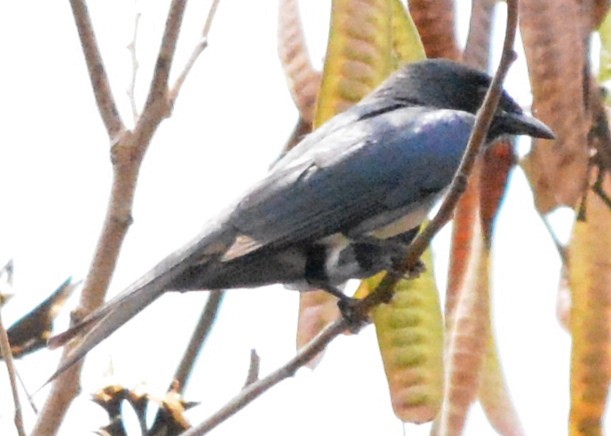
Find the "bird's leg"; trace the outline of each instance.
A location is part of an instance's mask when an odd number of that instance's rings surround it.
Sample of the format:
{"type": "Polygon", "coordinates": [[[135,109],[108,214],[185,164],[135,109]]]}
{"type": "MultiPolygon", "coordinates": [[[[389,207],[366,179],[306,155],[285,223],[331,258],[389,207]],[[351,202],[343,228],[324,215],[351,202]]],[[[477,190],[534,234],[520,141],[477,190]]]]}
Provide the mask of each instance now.
{"type": "MultiPolygon", "coordinates": [[[[383,260],[384,268],[391,273],[395,273],[402,269],[402,265],[409,245],[416,236],[419,230],[419,226],[408,231],[386,239],[379,239],[369,236],[362,236],[355,240],[354,245],[358,260],[364,265],[368,264],[374,265],[373,261],[367,259],[372,256],[383,260]]],[[[423,263],[419,260],[416,265],[408,270],[407,272],[402,274],[405,278],[410,279],[416,278],[424,271],[425,267],[423,263]]],[[[372,273],[378,272],[373,270],[372,273]]]]}
{"type": "Polygon", "coordinates": [[[356,333],[364,326],[370,322],[368,315],[361,310],[359,306],[362,301],[356,298],[349,297],[344,294],[343,298],[339,298],[337,305],[342,316],[349,324],[349,329],[352,333],[356,333]]]}

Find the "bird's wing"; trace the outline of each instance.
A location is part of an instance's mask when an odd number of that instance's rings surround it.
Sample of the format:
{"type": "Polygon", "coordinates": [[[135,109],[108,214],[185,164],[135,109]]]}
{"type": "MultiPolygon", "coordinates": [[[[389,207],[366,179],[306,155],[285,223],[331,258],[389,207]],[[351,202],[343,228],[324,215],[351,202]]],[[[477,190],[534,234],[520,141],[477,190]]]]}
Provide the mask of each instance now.
{"type": "MultiPolygon", "coordinates": [[[[193,240],[160,262],[156,267],[103,307],[86,318],[83,322],[51,340],[51,346],[59,346],[76,336],[83,337],[69,356],[69,361],[59,368],[51,379],[82,358],[87,352],[167,290],[171,283],[191,265],[206,259],[224,257],[229,260],[252,252],[259,248],[311,240],[346,231],[385,211],[394,212],[419,203],[433,192],[438,192],[448,185],[457,167],[467,142],[474,119],[473,115],[459,111],[426,109],[421,107],[405,107],[386,111],[360,112],[360,118],[351,118],[349,123],[330,124],[332,128],[318,132],[310,148],[298,148],[280,161],[266,178],[258,184],[228,213],[222,214],[215,227],[206,229],[193,240]]],[[[375,219],[378,225],[385,220],[375,219]]]]}
{"type": "Polygon", "coordinates": [[[339,232],[346,232],[366,220],[383,213],[416,206],[426,197],[445,188],[450,182],[466,146],[474,118],[472,114],[460,111],[434,109],[419,107],[402,107],[387,111],[367,112],[364,116],[326,132],[317,132],[316,142],[306,149],[300,144],[294,153],[289,152],[267,177],[252,189],[235,208],[228,219],[239,235],[226,253],[223,259],[230,260],[270,245],[287,245],[299,241],[314,240],[339,232]]]}

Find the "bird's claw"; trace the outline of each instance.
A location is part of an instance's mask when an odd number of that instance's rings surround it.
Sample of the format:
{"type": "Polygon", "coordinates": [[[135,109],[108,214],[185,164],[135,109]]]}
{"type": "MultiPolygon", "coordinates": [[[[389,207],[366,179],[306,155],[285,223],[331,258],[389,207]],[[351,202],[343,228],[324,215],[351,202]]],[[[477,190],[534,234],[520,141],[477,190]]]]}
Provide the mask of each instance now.
{"type": "Polygon", "coordinates": [[[414,266],[410,268],[405,272],[404,277],[405,278],[409,280],[417,278],[424,272],[426,271],[426,265],[419,259],[418,259],[414,266]]]}
{"type": "Polygon", "coordinates": [[[361,306],[361,300],[343,295],[344,296],[339,299],[337,304],[343,319],[347,321],[350,332],[355,333],[359,331],[364,326],[369,323],[369,318],[366,312],[364,312],[361,306]]]}

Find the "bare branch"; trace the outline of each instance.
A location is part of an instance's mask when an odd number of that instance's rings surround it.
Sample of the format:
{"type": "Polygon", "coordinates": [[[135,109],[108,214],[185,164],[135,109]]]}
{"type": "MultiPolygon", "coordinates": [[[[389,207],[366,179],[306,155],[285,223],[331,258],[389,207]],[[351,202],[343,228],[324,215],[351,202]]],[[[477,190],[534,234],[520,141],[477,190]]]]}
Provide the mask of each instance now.
{"type": "Polygon", "coordinates": [[[18,371],[15,372],[18,381],[21,386],[21,388],[24,392],[26,395],[29,404],[34,414],[38,414],[38,409],[36,405],[33,400],[33,394],[30,394],[30,393],[23,379],[18,371]]]}
{"type": "Polygon", "coordinates": [[[100,114],[110,138],[112,142],[125,128],[118,112],[114,98],[112,94],[105,68],[101,57],[86,4],[84,0],[70,0],[74,18],[76,23],[92,86],[100,114]]]}
{"type": "Polygon", "coordinates": [[[562,262],[563,266],[568,266],[568,256],[567,249],[560,241],[546,215],[540,213],[538,214],[542,221],[548,233],[549,234],[562,262]]]}
{"type": "Polygon", "coordinates": [[[260,363],[260,358],[258,354],[255,349],[251,349],[249,367],[246,379],[244,384],[244,388],[245,387],[255,382],[259,379],[260,363]]]}
{"type": "Polygon", "coordinates": [[[24,428],[20,402],[17,388],[16,371],[7,332],[2,321],[1,314],[0,317],[0,351],[3,359],[6,363],[7,370],[9,378],[14,405],[14,420],[17,431],[20,436],[25,436],[26,434],[24,428]]]}
{"type": "Polygon", "coordinates": [[[336,337],[345,331],[348,327],[348,322],[344,319],[339,319],[325,328],[311,341],[298,352],[293,358],[280,368],[263,378],[246,386],[242,391],[221,409],[205,421],[182,434],[182,436],[197,436],[205,434],[236,413],[262,394],[283,380],[294,375],[297,370],[316,356],[336,337]]]}
{"type": "Polygon", "coordinates": [[[173,378],[173,382],[170,386],[170,390],[174,385],[177,393],[183,393],[187,382],[193,368],[194,363],[197,356],[204,344],[210,332],[222,301],[225,294],[223,291],[210,291],[207,302],[203,310],[197,325],[173,378]]]}
{"type": "Polygon", "coordinates": [[[170,100],[170,105],[172,105],[181,89],[184,82],[198,58],[208,45],[208,35],[220,0],[213,0],[206,20],[203,29],[201,39],[194,48],[193,51],[178,78],[172,87],[167,98],[170,100]]]}
{"type": "Polygon", "coordinates": [[[179,32],[184,14],[184,10],[186,5],[186,0],[172,0],[161,44],[157,59],[153,77],[150,85],[149,92],[145,106],[145,112],[150,112],[155,105],[160,102],[166,103],[169,75],[175,52],[179,32]]]}
{"type": "Polygon", "coordinates": [[[137,107],[135,95],[135,90],[138,68],[139,70],[139,63],[137,57],[136,43],[141,15],[141,13],[136,11],[135,14],[133,36],[132,41],[128,44],[127,48],[130,53],[132,68],[132,73],[129,86],[128,85],[127,93],[131,106],[134,123],[137,122],[139,112],[137,107]]]}
{"type": "MultiPolygon", "coordinates": [[[[103,303],[126,234],[132,220],[131,213],[140,164],[151,139],[160,123],[169,113],[167,94],[168,78],[184,13],[186,0],[172,0],[146,104],[133,132],[124,130],[114,105],[84,0],[71,0],[76,23],[87,62],[92,83],[102,118],[107,125],[113,144],[111,151],[113,166],[113,179],[110,197],[102,230],[98,240],[93,259],[81,293],[80,306],[72,314],[77,321],[103,303]]],[[[40,414],[33,433],[49,435],[56,433],[70,404],[79,391],[79,378],[82,361],[58,377],[53,384],[50,394],[40,414]]],[[[65,346],[59,366],[64,364],[72,347],[65,346]]]]}

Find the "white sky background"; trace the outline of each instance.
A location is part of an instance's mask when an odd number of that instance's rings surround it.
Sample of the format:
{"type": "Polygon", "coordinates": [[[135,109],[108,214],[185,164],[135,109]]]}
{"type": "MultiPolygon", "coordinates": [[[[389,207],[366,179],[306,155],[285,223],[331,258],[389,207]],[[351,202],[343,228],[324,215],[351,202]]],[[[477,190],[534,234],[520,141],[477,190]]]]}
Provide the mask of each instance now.
{"type": "MultiPolygon", "coordinates": [[[[14,257],[16,297],[2,312],[8,326],[71,275],[78,280],[86,273],[102,222],[111,179],[109,143],[97,111],[68,1],[32,1],[0,2],[0,38],[3,54],[0,141],[0,184],[3,188],[3,210],[0,216],[0,263],[14,257]]],[[[276,51],[277,1],[221,1],[210,37],[210,45],[193,69],[178,99],[172,117],[162,123],[145,158],[136,195],[133,224],[126,239],[110,291],[113,296],[164,256],[198,231],[203,224],[264,173],[289,136],[298,115],[289,96],[276,51]]],[[[556,321],[555,306],[559,259],[533,208],[523,175],[516,172],[498,224],[495,250],[493,306],[498,342],[512,394],[528,434],[565,434],[568,409],[569,338],[556,321]]],[[[215,436],[251,433],[307,435],[311,434],[402,435],[404,430],[392,412],[372,326],[359,334],[334,340],[316,371],[301,370],[296,377],[277,386],[214,431],[215,436]]],[[[195,423],[214,412],[240,390],[247,372],[251,347],[261,355],[261,376],[277,368],[293,356],[298,295],[277,286],[266,289],[230,291],[188,387],[185,399],[202,402],[189,415],[195,423]]],[[[102,409],[88,401],[88,393],[113,381],[163,394],[205,301],[206,292],[163,297],[90,354],[84,373],[84,394],[75,402],[61,434],[85,434],[107,422],[102,409]]],[[[127,45],[132,39],[135,10],[142,11],[138,41],[138,104],[145,97],[169,2],[89,1],[91,14],[116,99],[126,123],[132,122],[126,91],[133,71],[127,45]]],[[[196,42],[209,7],[209,1],[193,1],[188,6],[173,73],[178,73],[196,42]]],[[[330,1],[308,2],[303,11],[314,63],[321,64],[330,1]]],[[[18,362],[17,368],[32,391],[52,373],[61,352],[38,352],[18,362]]],[[[530,105],[524,66],[517,62],[507,85],[524,105],[530,105]]],[[[473,408],[466,431],[468,435],[494,434],[477,407],[473,408]]],[[[6,405],[0,412],[0,434],[13,433],[12,412],[6,405]]],[[[4,372],[0,372],[0,390],[5,405],[11,402],[4,372]]],[[[406,426],[405,435],[428,435],[428,426],[406,426]]],[[[437,257],[440,272],[446,263],[443,253],[437,257]]],[[[24,403],[28,424],[33,421],[29,407],[24,403]]],[[[67,326],[67,310],[58,328],[67,326]]],[[[45,391],[34,399],[42,406],[45,391]]]]}

